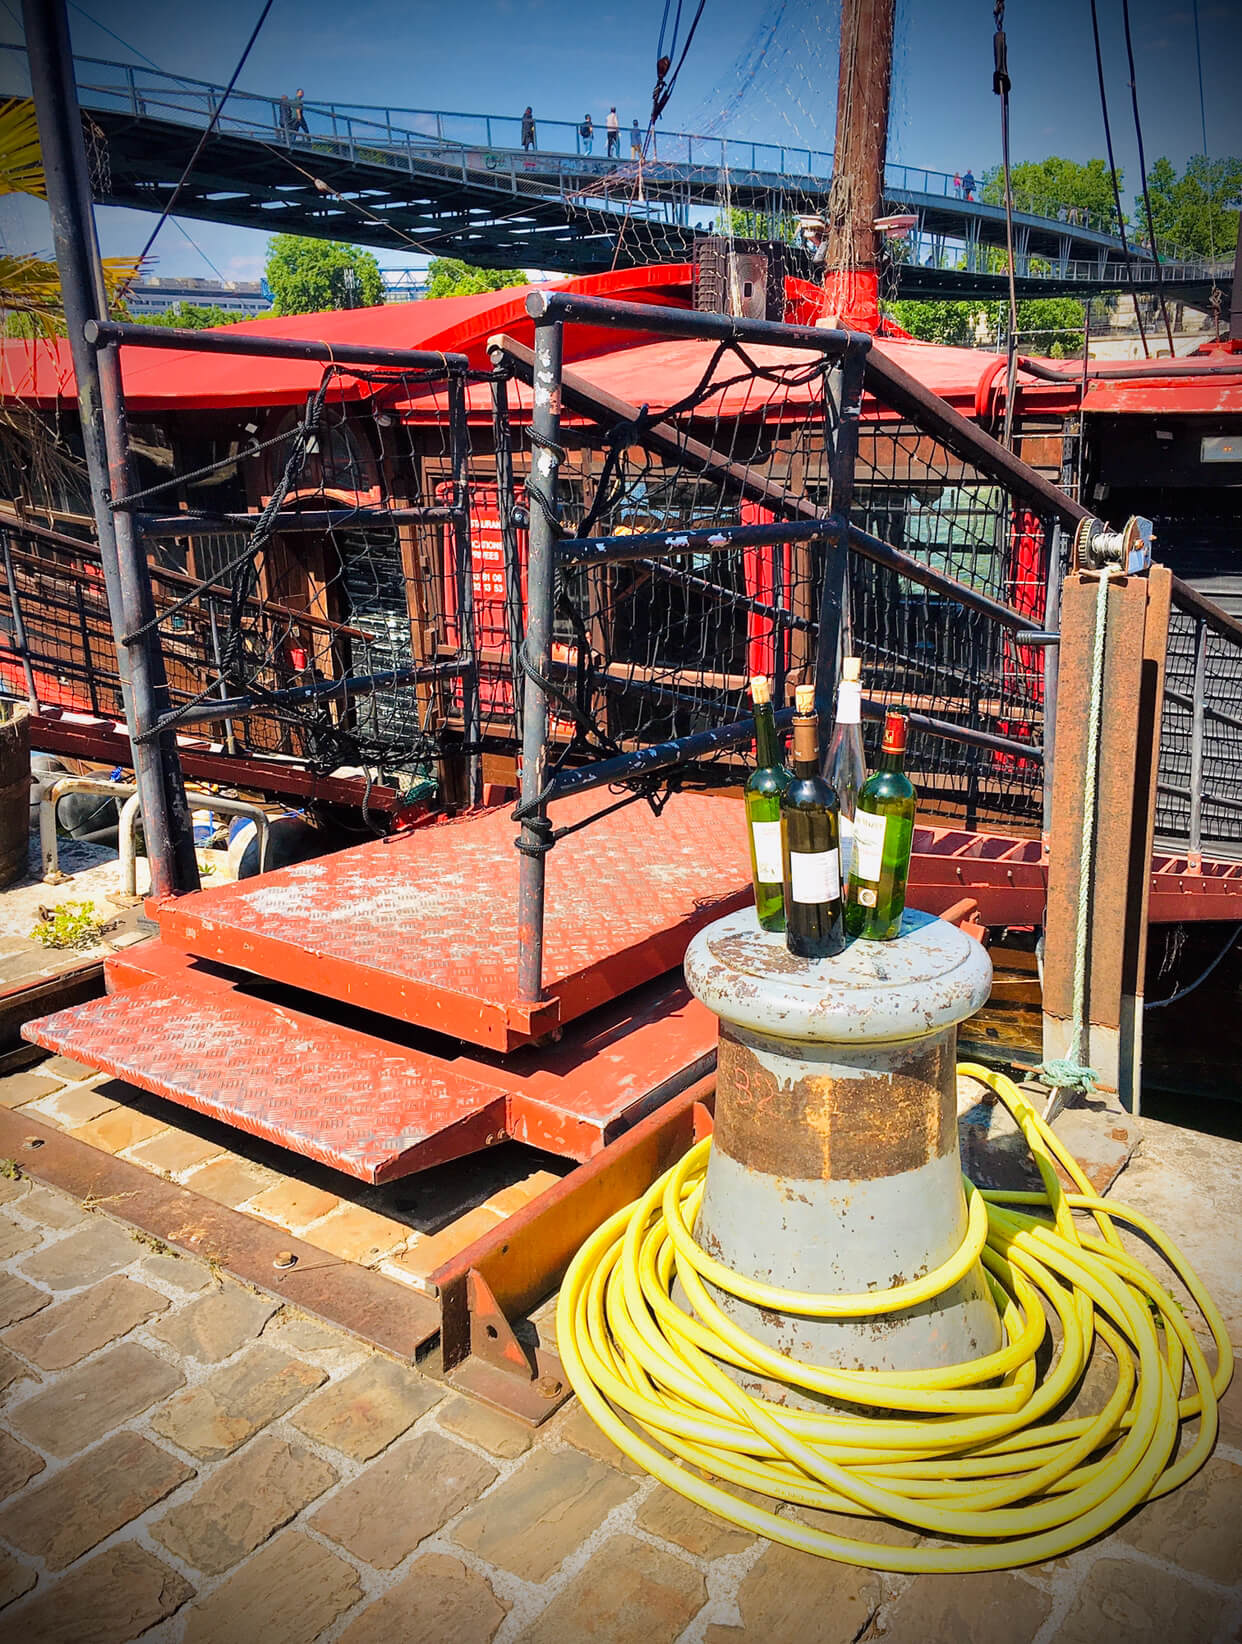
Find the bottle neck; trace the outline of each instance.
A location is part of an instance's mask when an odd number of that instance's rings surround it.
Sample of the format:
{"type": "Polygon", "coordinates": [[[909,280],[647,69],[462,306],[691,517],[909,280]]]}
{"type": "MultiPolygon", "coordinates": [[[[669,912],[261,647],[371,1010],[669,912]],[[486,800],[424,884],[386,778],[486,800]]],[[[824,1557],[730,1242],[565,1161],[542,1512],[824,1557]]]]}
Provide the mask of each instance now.
{"type": "Polygon", "coordinates": [[[773,707],[771,703],[764,703],[757,706],[755,710],[756,744],[756,762],[758,768],[774,768],[782,765],[782,754],[775,725],[773,707]]]}
{"type": "Polygon", "coordinates": [[[818,740],[818,718],[813,714],[806,717],[796,716],[794,720],[793,751],[794,773],[801,778],[818,776],[820,760],[818,740]]]}
{"type": "Polygon", "coordinates": [[[876,769],[880,772],[893,772],[900,773],[904,771],[905,751],[891,752],[881,751],[877,761],[876,769]]]}

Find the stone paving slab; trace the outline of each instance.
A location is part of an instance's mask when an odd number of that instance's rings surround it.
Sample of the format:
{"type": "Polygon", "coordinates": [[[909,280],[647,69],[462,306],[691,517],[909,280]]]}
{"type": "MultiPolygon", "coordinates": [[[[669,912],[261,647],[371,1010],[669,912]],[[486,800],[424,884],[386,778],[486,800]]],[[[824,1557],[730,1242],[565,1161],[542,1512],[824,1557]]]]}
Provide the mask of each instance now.
{"type": "MultiPolygon", "coordinates": [[[[269,1297],[260,1297],[196,1258],[154,1253],[104,1214],[0,1172],[0,1249],[0,1298],[47,1298],[35,1311],[0,1328],[0,1638],[77,1644],[399,1644],[659,1644],[873,1644],[1143,1644],[1235,1644],[1242,1636],[1242,1562],[1237,1535],[1242,1474],[1242,1382],[1225,1397],[1217,1455],[1183,1490],[1143,1509],[1101,1542],[1055,1564],[989,1576],[908,1578],[827,1563],[756,1539],[704,1513],[633,1468],[572,1403],[535,1433],[269,1297]],[[54,1253],[72,1239],[83,1254],[81,1272],[125,1264],[67,1291],[22,1276],[68,1271],[54,1253]]],[[[1188,1246],[1229,1308],[1242,1293],[1236,1274],[1242,1150],[1174,1136],[1150,1195],[1144,1187],[1168,1133],[1144,1123],[1144,1148],[1113,1192],[1140,1205],[1159,1199],[1158,1219],[1188,1246]],[[1205,1227],[1199,1181],[1210,1178],[1211,1228],[1205,1227]]],[[[268,1208],[321,1207],[313,1197],[272,1198],[268,1208]]],[[[810,1521],[848,1532],[854,1521],[808,1513],[810,1521]]],[[[890,1540],[912,1542],[912,1532],[893,1526],[890,1540]]]]}

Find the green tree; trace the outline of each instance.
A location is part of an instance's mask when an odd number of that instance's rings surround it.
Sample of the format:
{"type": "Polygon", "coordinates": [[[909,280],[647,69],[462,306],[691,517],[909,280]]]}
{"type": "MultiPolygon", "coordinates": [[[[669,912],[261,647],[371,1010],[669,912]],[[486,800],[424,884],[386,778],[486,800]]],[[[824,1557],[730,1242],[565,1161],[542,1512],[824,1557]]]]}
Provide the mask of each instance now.
{"type": "Polygon", "coordinates": [[[158,314],[134,317],[137,323],[160,327],[193,330],[219,327],[236,323],[240,316],[228,312],[216,305],[202,306],[183,302],[158,314]]]}
{"type": "Polygon", "coordinates": [[[1022,300],[1018,305],[1018,329],[1020,350],[1030,353],[1058,357],[1082,354],[1085,330],[1085,317],[1083,304],[1075,298],[1051,297],[1022,300]]]}
{"type": "Polygon", "coordinates": [[[491,292],[529,283],[526,271],[522,269],[497,269],[474,267],[460,260],[451,258],[432,258],[429,263],[426,297],[435,298],[491,292]]]}
{"type": "MultiPolygon", "coordinates": [[[[1011,183],[1015,210],[1057,219],[1064,209],[1082,213],[1084,223],[1109,230],[1114,226],[1116,213],[1112,181],[1105,161],[1095,158],[1084,164],[1051,155],[1044,160],[1023,162],[1011,167],[1011,183]]],[[[1003,170],[997,166],[984,174],[981,196],[985,202],[997,205],[1004,204],[1003,170]]],[[[1122,172],[1117,172],[1117,187],[1121,188],[1122,172]]]]}
{"type": "Polygon", "coordinates": [[[894,320],[913,336],[922,340],[948,345],[965,346],[972,341],[982,305],[976,302],[960,301],[903,299],[890,304],[889,310],[894,320]]]}
{"type": "Polygon", "coordinates": [[[277,316],[379,305],[384,302],[384,285],[377,260],[371,252],[349,244],[278,233],[269,243],[265,274],[274,298],[272,313],[277,316]]]}
{"type": "MultiPolygon", "coordinates": [[[[1148,188],[1154,222],[1162,256],[1184,254],[1220,258],[1231,257],[1236,243],[1242,186],[1242,160],[1235,158],[1210,159],[1202,154],[1190,157],[1180,177],[1169,159],[1161,156],[1148,171],[1148,188]]],[[[1146,212],[1141,194],[1135,197],[1136,220],[1146,229],[1146,212]]]]}

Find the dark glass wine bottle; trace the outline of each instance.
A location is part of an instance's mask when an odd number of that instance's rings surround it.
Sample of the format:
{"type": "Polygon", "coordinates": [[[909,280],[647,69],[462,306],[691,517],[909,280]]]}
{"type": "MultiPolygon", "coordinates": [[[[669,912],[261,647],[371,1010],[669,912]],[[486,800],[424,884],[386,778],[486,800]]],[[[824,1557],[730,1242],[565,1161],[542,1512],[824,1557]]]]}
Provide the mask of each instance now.
{"type": "Polygon", "coordinates": [[[850,936],[873,940],[891,940],[898,935],[904,909],[916,807],[916,790],[903,772],[909,722],[903,712],[891,710],[887,713],[879,763],[858,792],[854,821],[854,854],[847,887],[846,926],[850,936]]]}
{"type": "Polygon", "coordinates": [[[839,864],[838,811],[836,793],[821,775],[817,719],[812,685],[797,687],[793,747],[793,777],[781,799],[786,937],[788,949],[797,956],[813,959],[827,958],[841,952],[845,946],[839,864]]]}
{"type": "Polygon", "coordinates": [[[769,680],[762,675],[751,679],[756,731],[756,769],[750,774],[744,791],[757,915],[761,927],[772,932],[785,931],[781,829],[781,798],[792,777],[783,760],[781,743],[776,730],[769,680]]]}

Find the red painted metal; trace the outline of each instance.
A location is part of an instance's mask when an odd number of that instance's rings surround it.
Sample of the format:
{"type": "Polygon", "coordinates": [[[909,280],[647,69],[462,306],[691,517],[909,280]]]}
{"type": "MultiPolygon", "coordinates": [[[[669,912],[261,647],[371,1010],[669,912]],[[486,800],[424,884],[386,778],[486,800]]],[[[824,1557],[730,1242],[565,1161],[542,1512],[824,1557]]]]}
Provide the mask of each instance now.
{"type": "Polygon", "coordinates": [[[111,956],[106,965],[110,998],[31,1023],[25,1036],[173,1101],[368,1181],[387,1181],[511,1138],[577,1160],[585,1160],[714,1066],[717,1022],[675,976],[656,981],[574,1023],[558,1043],[510,1055],[460,1054],[439,1040],[412,1044],[336,1023],[244,991],[248,978],[202,967],[187,954],[156,940],[111,956]]]}
{"type": "MultiPolygon", "coordinates": [[[[372,812],[387,812],[397,807],[397,790],[377,783],[368,790],[363,779],[323,777],[293,763],[256,756],[232,755],[204,745],[180,742],[178,750],[185,775],[199,780],[284,796],[297,801],[311,801],[357,808],[365,801],[372,812]]],[[[32,747],[75,758],[126,767],[133,763],[128,735],[112,721],[45,715],[31,718],[32,747]]]]}
{"type": "MultiPolygon", "coordinates": [[[[515,826],[506,811],[477,814],[411,835],[392,836],[251,880],[175,899],[158,910],[164,940],[210,959],[497,1050],[510,1050],[679,965],[691,934],[744,902],[750,891],[742,813],[732,798],[681,794],[657,818],[642,804],[627,807],[560,841],[549,858],[544,969],[546,1000],[532,1004],[516,999],[518,853],[513,849],[515,826]]],[[[580,794],[555,806],[552,819],[559,827],[582,820],[600,808],[596,796],[580,794]]]]}
{"type": "Polygon", "coordinates": [[[504,1134],[505,1092],[472,1079],[442,1059],[243,994],[223,985],[204,984],[188,974],[177,984],[158,979],[26,1025],[25,1038],[368,1182],[382,1181],[477,1151],[504,1134]]]}

